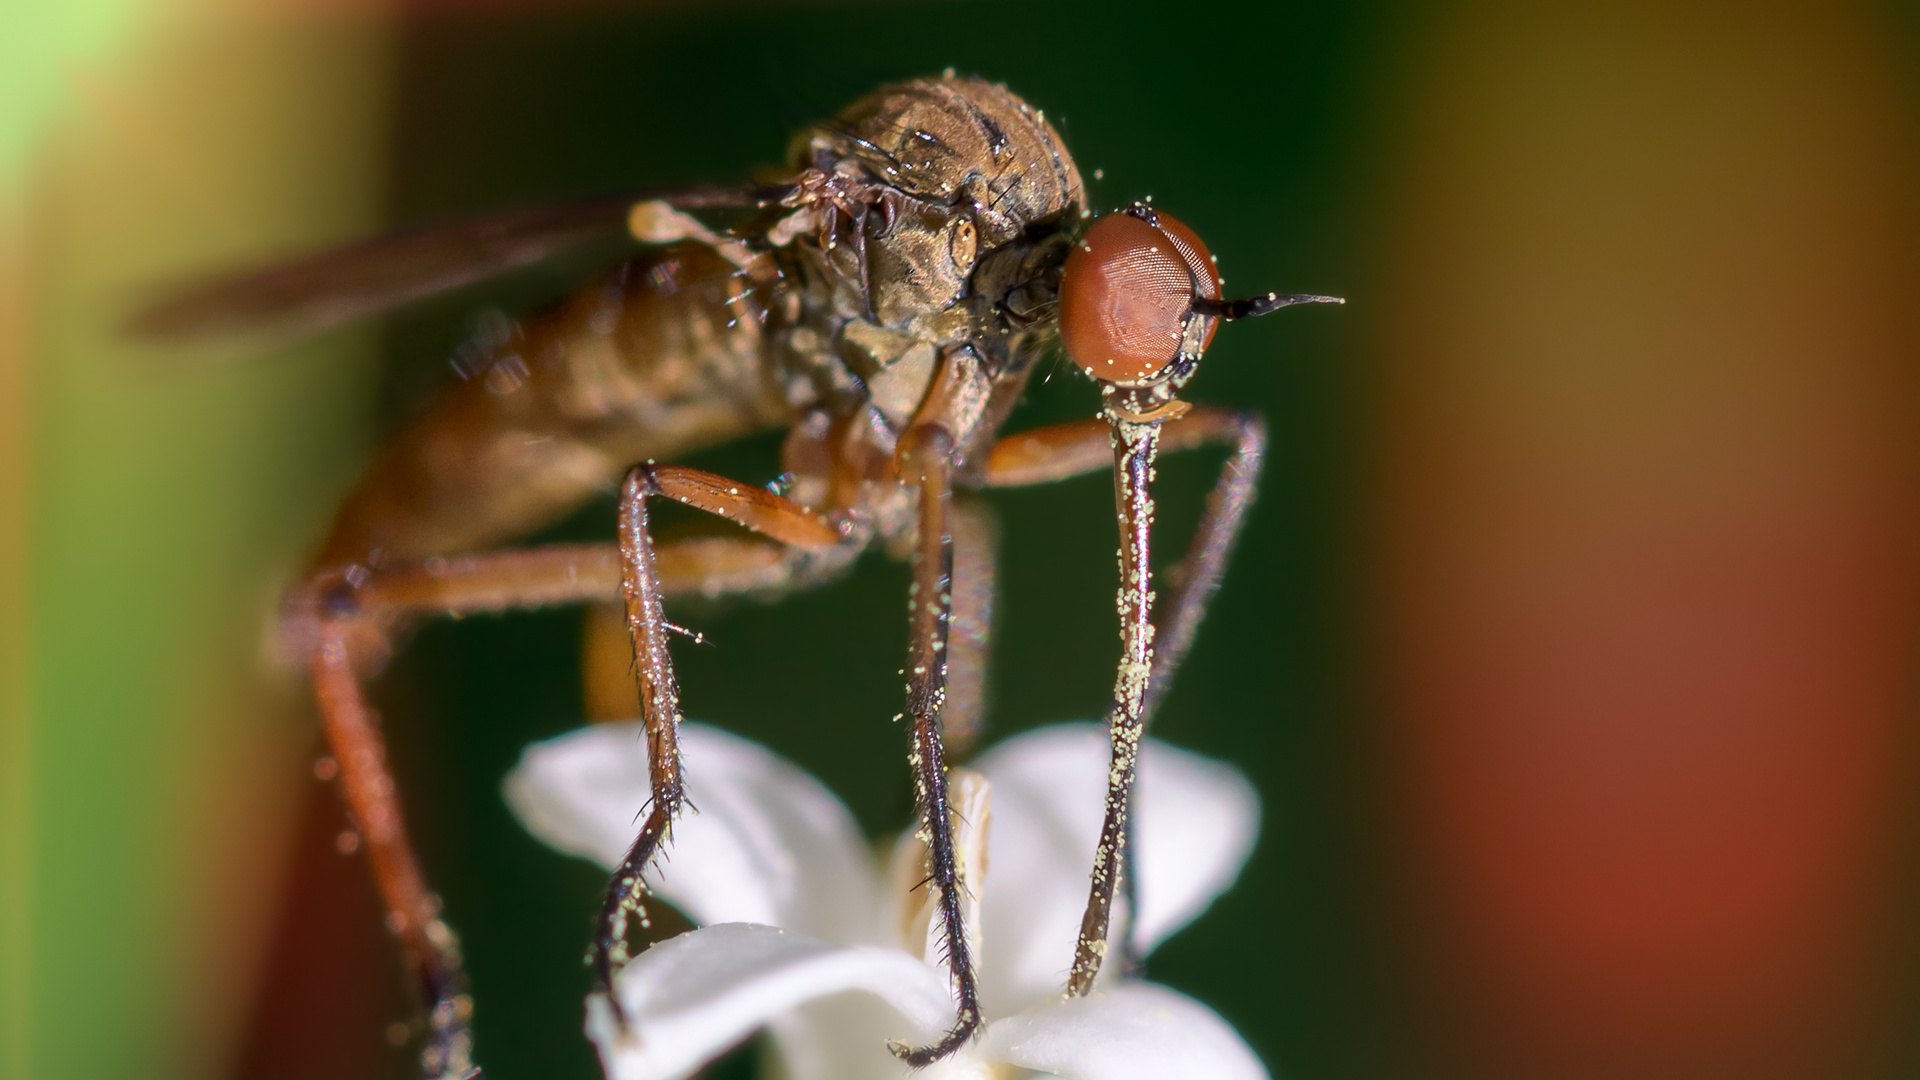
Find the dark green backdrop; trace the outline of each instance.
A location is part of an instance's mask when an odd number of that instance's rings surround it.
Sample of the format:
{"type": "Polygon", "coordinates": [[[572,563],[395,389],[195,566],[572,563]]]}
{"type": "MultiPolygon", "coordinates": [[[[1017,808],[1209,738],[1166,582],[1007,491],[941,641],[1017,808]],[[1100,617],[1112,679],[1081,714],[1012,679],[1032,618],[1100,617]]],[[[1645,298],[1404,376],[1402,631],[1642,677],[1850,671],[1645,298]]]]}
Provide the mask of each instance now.
{"type": "MultiPolygon", "coordinates": [[[[1262,840],[1238,888],[1151,958],[1149,974],[1213,1005],[1241,1030],[1278,1075],[1363,1076],[1383,1035],[1352,897],[1349,704],[1342,675],[1346,618],[1342,494],[1350,359],[1367,296],[1356,270],[1372,40],[1352,5],[1280,5],[1229,15],[1212,8],[1028,4],[829,6],[729,7],[706,14],[592,13],[415,19],[405,32],[393,140],[392,219],[402,224],[653,183],[725,182],[781,160],[790,133],[886,81],[952,67],[1008,83],[1059,126],[1103,211],[1149,193],[1210,243],[1233,292],[1311,290],[1349,295],[1348,308],[1300,310],[1224,331],[1188,396],[1263,411],[1274,437],[1257,509],[1198,645],[1156,727],[1161,737],[1238,763],[1265,799],[1262,840]]],[[[580,723],[576,611],[441,623],[424,631],[378,689],[425,861],[465,942],[478,1001],[481,1061],[499,1079],[598,1075],[579,1029],[586,973],[579,963],[602,874],[536,845],[505,812],[497,785],[524,745],[580,723]]],[[[910,810],[897,669],[904,650],[904,569],[873,558],[846,582],[780,603],[683,614],[718,647],[678,649],[688,714],[764,741],[825,779],[875,835],[904,826],[910,810]]],[[[1100,477],[990,496],[1003,521],[1003,581],[991,680],[990,739],[1051,721],[1097,717],[1106,703],[1117,648],[1112,607],[1114,526],[1109,482],[1100,477]]],[[[551,271],[409,317],[389,331],[388,420],[405,415],[437,380],[480,303],[513,307],[565,287],[566,273],[551,271]]],[[[1162,465],[1162,552],[1182,544],[1221,455],[1198,455],[1162,465]]],[[[1090,414],[1094,389],[1063,369],[1022,407],[1015,427],[1090,414]]],[[[777,437],[705,454],[698,463],[755,482],[775,474],[777,437]]],[[[559,533],[610,537],[611,505],[587,509],[559,533]]],[[[752,1075],[744,1055],[715,1073],[752,1075]]]]}

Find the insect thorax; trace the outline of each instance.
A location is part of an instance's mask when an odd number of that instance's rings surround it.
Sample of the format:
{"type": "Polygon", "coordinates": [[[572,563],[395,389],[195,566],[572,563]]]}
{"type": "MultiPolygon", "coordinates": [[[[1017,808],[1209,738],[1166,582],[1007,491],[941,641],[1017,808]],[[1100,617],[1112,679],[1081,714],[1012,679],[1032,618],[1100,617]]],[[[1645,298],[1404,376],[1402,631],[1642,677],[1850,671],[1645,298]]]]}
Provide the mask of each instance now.
{"type": "Polygon", "coordinates": [[[1058,135],[1041,114],[998,85],[952,77],[895,84],[857,102],[832,122],[803,135],[794,148],[800,172],[795,214],[772,232],[793,298],[781,321],[788,369],[836,415],[870,406],[897,433],[922,403],[942,350],[969,345],[1001,406],[981,409],[972,430],[953,432],[963,447],[991,435],[1035,358],[1053,339],[1058,276],[1085,201],[1079,174],[1058,135]]]}

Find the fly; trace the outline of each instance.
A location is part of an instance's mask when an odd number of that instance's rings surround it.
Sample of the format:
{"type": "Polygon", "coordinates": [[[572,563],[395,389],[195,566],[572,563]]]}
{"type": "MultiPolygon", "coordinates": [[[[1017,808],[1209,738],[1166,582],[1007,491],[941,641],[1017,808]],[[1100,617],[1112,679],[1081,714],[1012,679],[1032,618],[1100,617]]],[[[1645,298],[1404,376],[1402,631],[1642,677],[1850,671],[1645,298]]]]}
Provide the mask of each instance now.
{"type": "Polygon", "coordinates": [[[1106,951],[1115,893],[1127,891],[1128,807],[1140,737],[1190,644],[1250,505],[1266,437],[1259,417],[1179,399],[1219,323],[1332,297],[1272,294],[1228,302],[1206,246],[1180,222],[1144,202],[1090,222],[1079,172],[1051,124],[1002,86],[950,74],[883,87],[804,136],[781,183],[649,192],[389,237],[195,290],[141,313],[132,328],[152,338],[261,327],[308,333],[371,316],[624,232],[638,249],[551,310],[491,330],[459,355],[463,378],[378,450],[285,606],[284,630],[310,674],[345,805],[365,845],[391,927],[427,1007],[426,1076],[473,1077],[471,1011],[456,940],[417,864],[363,685],[421,617],[584,603],[623,603],[652,770],[650,808],[605,894],[590,952],[596,989],[618,1013],[613,979],[629,957],[628,930],[684,798],[677,726],[682,717],[664,603],[675,596],[781,592],[833,579],[876,546],[912,564],[905,688],[915,791],[957,1005],[953,1026],[934,1044],[893,1051],[916,1067],[954,1053],[981,1025],[950,819],[947,760],[966,751],[977,729],[992,572],[991,531],[953,491],[1029,485],[1112,469],[1120,540],[1120,658],[1108,720],[1113,755],[1102,830],[1066,993],[1089,993],[1106,951]],[[1204,446],[1231,448],[1195,536],[1158,608],[1149,564],[1156,455],[1204,446]],[[1058,343],[1100,390],[1098,417],[1005,436],[999,432],[1034,368],[1058,343]],[[766,488],[666,462],[752,432],[784,429],[780,480],[766,488]],[[619,490],[617,543],[503,549],[613,487],[619,490]],[[648,506],[670,499],[745,527],[742,535],[655,541],[648,506]]]}

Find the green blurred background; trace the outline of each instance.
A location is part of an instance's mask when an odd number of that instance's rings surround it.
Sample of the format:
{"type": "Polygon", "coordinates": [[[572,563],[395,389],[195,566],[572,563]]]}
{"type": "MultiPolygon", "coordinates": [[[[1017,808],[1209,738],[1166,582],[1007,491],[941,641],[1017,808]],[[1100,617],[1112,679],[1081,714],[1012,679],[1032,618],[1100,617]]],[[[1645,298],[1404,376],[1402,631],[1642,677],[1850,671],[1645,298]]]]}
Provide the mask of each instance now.
{"type": "MultiPolygon", "coordinates": [[[[447,2],[400,11],[273,5],[113,5],[20,15],[5,153],[0,578],[2,1068],[8,1076],[405,1076],[411,1062],[384,1034],[407,1010],[362,862],[333,852],[345,818],[308,770],[316,746],[301,686],[262,657],[271,605],[380,430],[415,411],[482,309],[515,309],[565,291],[577,267],[535,271],[372,328],[292,348],[152,355],[115,338],[111,321],[147,284],[398,225],[659,183],[726,182],[781,160],[789,134],[887,81],[951,67],[1005,81],[1058,125],[1103,211],[1148,194],[1208,240],[1233,290],[1342,293],[1346,309],[1294,311],[1222,332],[1190,396],[1264,412],[1274,439],[1253,522],[1156,733],[1244,768],[1265,799],[1262,841],[1238,887],[1152,957],[1150,975],[1212,1004],[1283,1075],[1902,1075],[1910,1055],[1894,1018],[1911,1012],[1911,777],[1910,400],[1916,19],[1907,10],[1687,5],[1560,17],[1502,4],[577,6],[539,12],[447,2]],[[1647,849],[1698,804],[1735,823],[1701,843],[1720,852],[1820,819],[1802,877],[1833,884],[1747,922],[1718,900],[1702,918],[1772,941],[1804,929],[1812,966],[1685,953],[1660,935],[1693,927],[1578,939],[1653,958],[1589,997],[1555,997],[1554,931],[1495,941],[1558,896],[1452,868],[1541,863],[1451,808],[1508,776],[1556,775],[1476,727],[1467,756],[1510,768],[1483,774],[1419,753],[1436,698],[1491,715],[1495,680],[1436,688],[1419,673],[1523,651],[1539,631],[1486,639],[1435,595],[1499,595],[1503,573],[1555,579],[1555,537],[1499,528],[1517,505],[1478,487],[1489,463],[1541,467],[1515,488],[1588,506],[1686,474],[1713,497],[1804,476],[1807,490],[1862,492],[1841,508],[1793,503],[1783,518],[1865,522],[1843,558],[1880,606],[1836,608],[1845,684],[1886,688],[1865,704],[1812,694],[1779,754],[1819,760],[1830,732],[1863,731],[1815,786],[1758,767],[1757,795],[1726,798],[1709,777],[1618,836],[1547,841],[1570,850],[1647,849]],[[1697,978],[1670,998],[1644,992],[1699,967],[1780,990],[1753,1002],[1697,978]],[[1767,312],[1808,310],[1806,348],[1771,363],[1767,312]],[[1768,245],[1785,219],[1833,242],[1768,245]],[[1822,818],[1819,799],[1838,790],[1878,795],[1822,818]],[[1753,284],[1735,307],[1713,306],[1723,279],[1753,284]],[[1856,453],[1827,452],[1858,430],[1884,433],[1856,453]],[[1443,560],[1511,544],[1485,568],[1443,560]]],[[[539,847],[507,816],[497,785],[524,745],[581,723],[578,612],[437,623],[422,632],[375,689],[426,868],[464,942],[479,1006],[479,1059],[495,1077],[595,1075],[579,1026],[583,946],[602,875],[539,847]]],[[[874,836],[902,826],[911,808],[897,713],[904,570],[874,558],[847,581],[781,602],[685,612],[718,647],[678,651],[689,714],[771,744],[833,786],[874,836]]],[[[988,737],[1100,713],[1113,667],[1111,487],[1093,478],[988,496],[1004,528],[988,737]]],[[[1200,454],[1161,466],[1163,552],[1182,545],[1221,456],[1200,454]]],[[[1070,375],[1034,387],[1015,427],[1087,415],[1091,386],[1070,375]]],[[[776,473],[777,437],[703,454],[696,463],[754,482],[776,473]]],[[[1732,512],[1685,536],[1725,556],[1765,528],[1732,512]]],[[[1600,817],[1623,822],[1647,786],[1618,773],[1600,817]]],[[[608,503],[588,507],[551,536],[611,536],[608,503]]],[[[1708,696],[1674,715],[1741,720],[1746,706],[1708,696]]],[[[1692,511],[1628,500],[1615,517],[1668,523],[1692,511]]],[[[1663,762],[1671,726],[1614,753],[1663,762]]],[[[1547,727],[1559,716],[1550,694],[1527,707],[1547,727]]],[[[753,1076],[750,1050],[716,1073],[753,1076]]]]}

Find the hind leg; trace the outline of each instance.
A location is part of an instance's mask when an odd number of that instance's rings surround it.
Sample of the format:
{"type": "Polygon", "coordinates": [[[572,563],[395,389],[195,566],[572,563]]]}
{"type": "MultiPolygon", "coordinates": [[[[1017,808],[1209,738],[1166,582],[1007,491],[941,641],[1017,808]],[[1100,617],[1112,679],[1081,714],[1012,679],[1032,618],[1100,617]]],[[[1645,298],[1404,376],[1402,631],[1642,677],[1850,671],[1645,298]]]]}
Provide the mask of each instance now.
{"type": "MultiPolygon", "coordinates": [[[[558,545],[432,560],[359,574],[320,573],[298,596],[287,632],[305,645],[324,734],[335,763],[342,796],[369,860],[390,930],[399,938],[411,982],[427,1004],[428,1040],[421,1059],[427,1077],[473,1076],[470,1023],[471,1011],[456,936],[440,917],[440,901],[430,890],[410,844],[377,717],[366,699],[361,679],[389,655],[394,628],[425,615],[454,615],[616,600],[622,595],[621,554],[616,545],[558,545]]],[[[748,591],[813,580],[823,573],[819,561],[800,549],[752,538],[705,538],[661,545],[655,556],[660,591],[667,595],[748,591]]]]}

